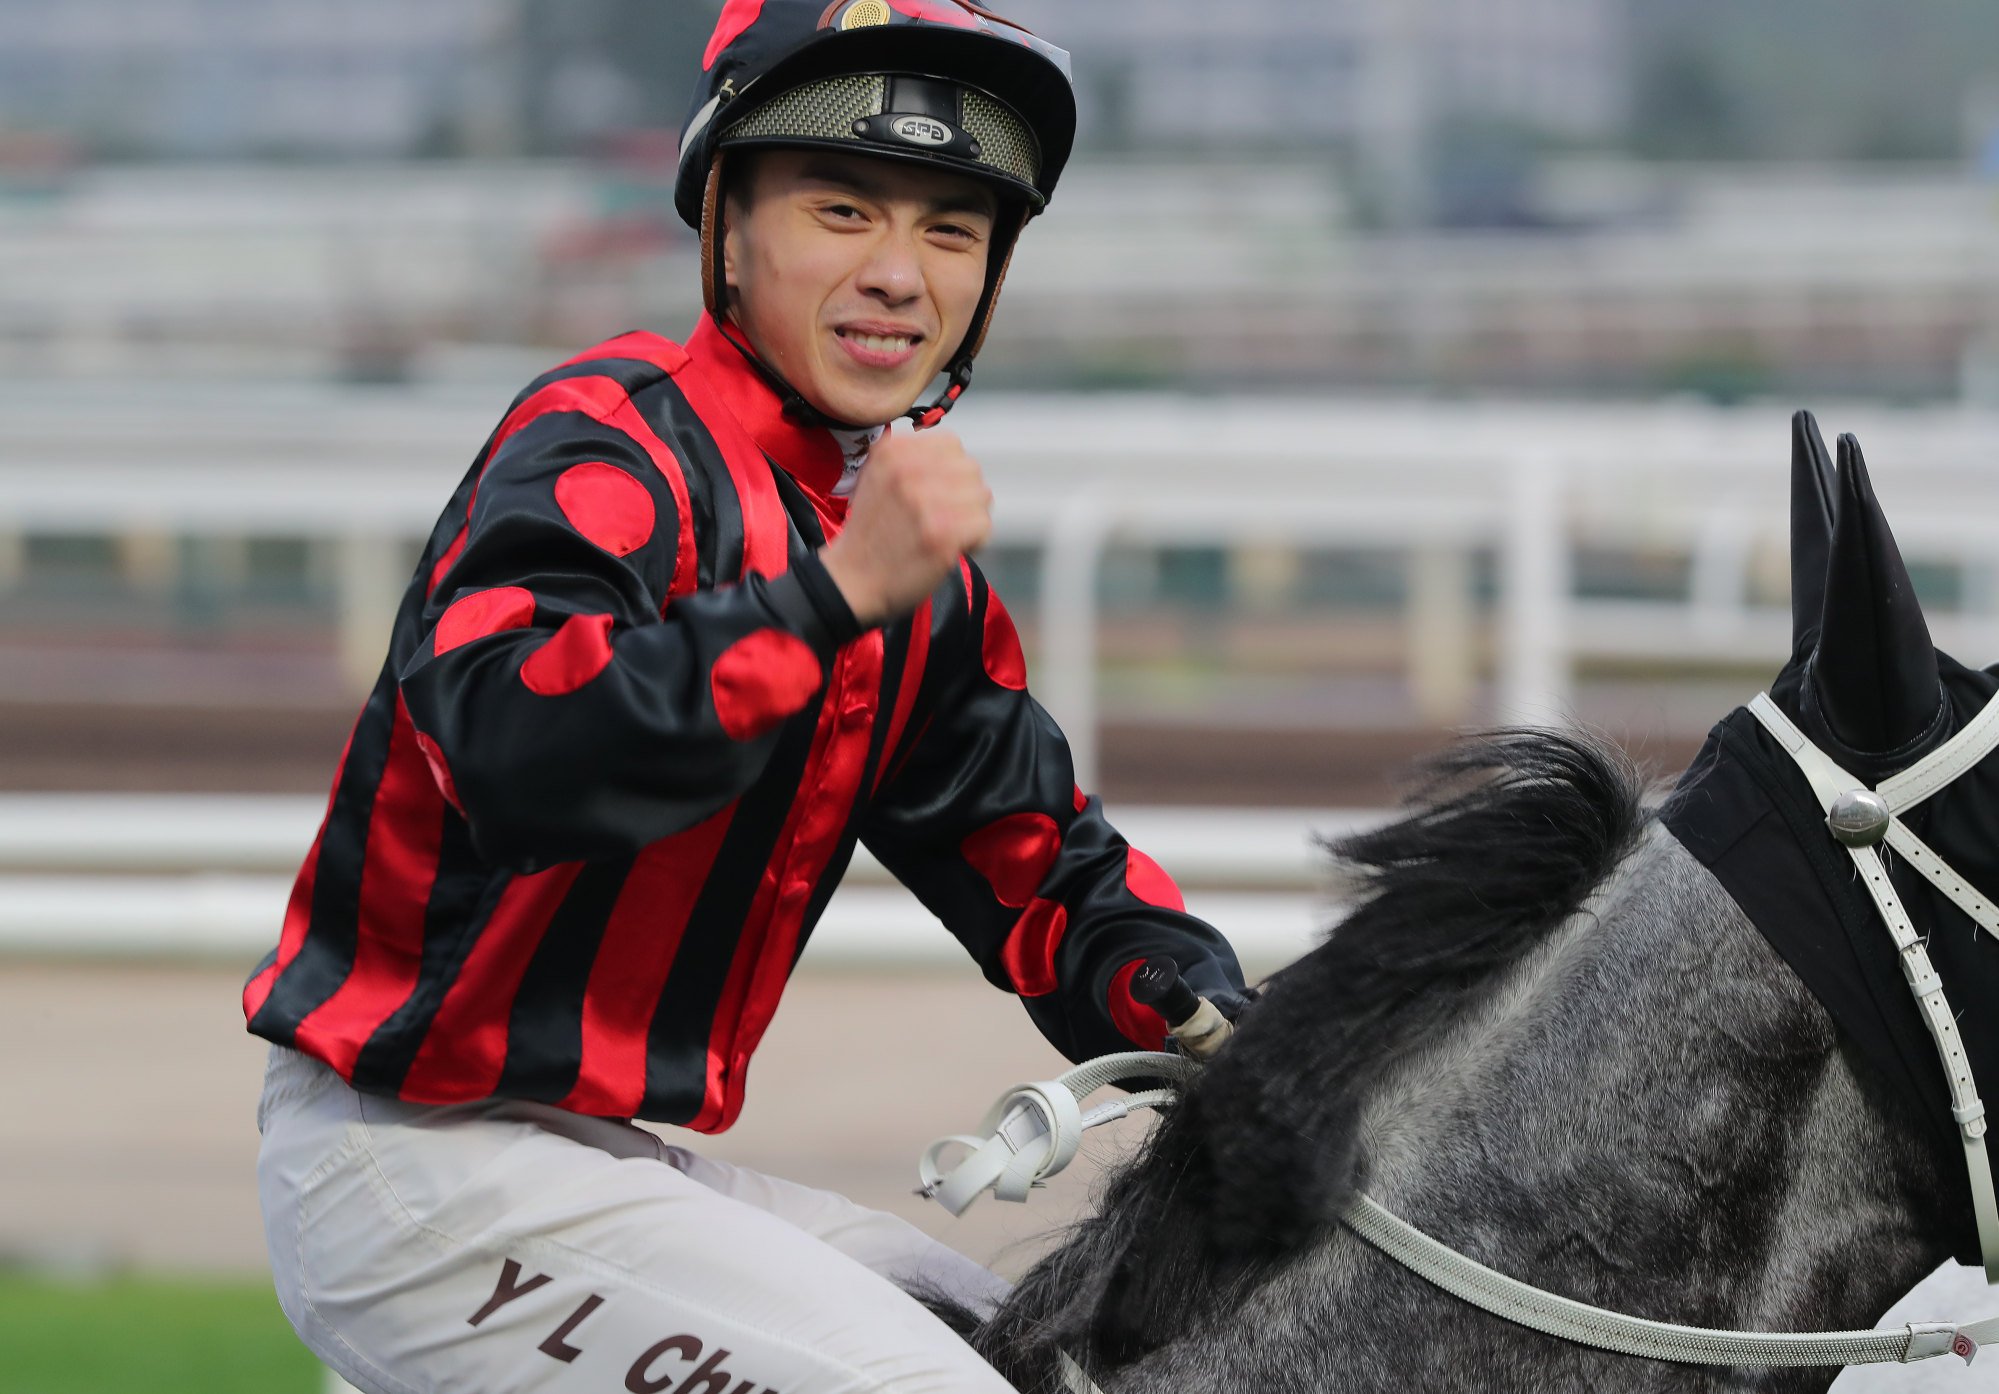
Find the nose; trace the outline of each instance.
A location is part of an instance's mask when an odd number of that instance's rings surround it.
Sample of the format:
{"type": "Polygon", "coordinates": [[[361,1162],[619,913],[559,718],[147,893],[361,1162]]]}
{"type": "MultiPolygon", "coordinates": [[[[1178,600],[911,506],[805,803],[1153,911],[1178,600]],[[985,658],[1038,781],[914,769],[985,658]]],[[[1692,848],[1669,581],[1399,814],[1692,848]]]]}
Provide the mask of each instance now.
{"type": "Polygon", "coordinates": [[[870,254],[858,273],[858,287],[864,294],[886,306],[895,307],[906,305],[920,297],[924,287],[923,273],[919,258],[915,229],[892,224],[883,229],[870,248],[870,254]]]}

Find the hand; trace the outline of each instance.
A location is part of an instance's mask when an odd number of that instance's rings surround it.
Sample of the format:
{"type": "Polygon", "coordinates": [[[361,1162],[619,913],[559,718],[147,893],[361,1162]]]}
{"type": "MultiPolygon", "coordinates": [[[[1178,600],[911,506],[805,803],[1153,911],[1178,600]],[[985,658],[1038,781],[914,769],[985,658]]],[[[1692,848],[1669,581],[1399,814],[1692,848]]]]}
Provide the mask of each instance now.
{"type": "Polygon", "coordinates": [[[906,614],[934,592],[964,554],[983,544],[990,534],[992,495],[979,468],[956,435],[941,430],[921,433],[893,432],[875,444],[856,486],[845,528],[819,555],[859,622],[875,627],[906,614]]]}

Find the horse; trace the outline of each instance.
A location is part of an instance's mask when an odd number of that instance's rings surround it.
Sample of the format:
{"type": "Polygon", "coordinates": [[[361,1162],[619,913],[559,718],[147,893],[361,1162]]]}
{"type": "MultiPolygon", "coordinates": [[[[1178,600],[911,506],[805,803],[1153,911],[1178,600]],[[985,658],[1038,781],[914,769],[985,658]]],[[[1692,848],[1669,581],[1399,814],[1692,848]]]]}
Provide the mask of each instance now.
{"type": "MultiPolygon", "coordinates": [[[[1944,1259],[1974,1255],[1971,1192],[1936,1064],[1908,1052],[1909,1001],[1884,930],[1868,919],[1824,826],[1794,815],[1802,779],[1739,708],[1662,803],[1614,747],[1579,731],[1506,729],[1464,739],[1431,765],[1403,817],[1334,848],[1361,889],[1354,909],[1311,952],[1278,973],[1136,1158],[1110,1175],[1096,1211],[1069,1231],[967,1339],[1024,1394],[1063,1391],[1065,1353],[1107,1394],[1213,1391],[1800,1391],[1825,1389],[1837,1369],[1693,1366],[1618,1354],[1548,1337],[1467,1306],[1394,1264],[1337,1222],[1359,1189],[1461,1254],[1554,1293],[1643,1318],[1742,1331],[1864,1328],[1944,1259]]],[[[1798,414],[1792,448],[1792,655],[1770,690],[1780,709],[1844,767],[1874,782],[1933,750],[1999,691],[1999,669],[1970,670],[1936,651],[1855,439],[1842,436],[1835,468],[1809,414],[1798,414]]],[[[1911,816],[1930,845],[1988,895],[1999,888],[1999,759],[1911,816]]],[[[1949,985],[1988,983],[1999,950],[1900,868],[1894,873],[1949,985]]],[[[1998,1046],[1970,1012],[1964,1023],[1973,1056],[1989,1062],[1998,1046]]]]}

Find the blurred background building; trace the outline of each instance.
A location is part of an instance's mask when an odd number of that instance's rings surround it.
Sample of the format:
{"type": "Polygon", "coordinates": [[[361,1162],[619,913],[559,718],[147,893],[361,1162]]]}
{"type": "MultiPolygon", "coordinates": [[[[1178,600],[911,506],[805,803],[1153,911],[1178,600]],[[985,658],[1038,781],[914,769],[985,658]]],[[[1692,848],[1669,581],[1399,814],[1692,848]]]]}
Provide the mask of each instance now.
{"type": "MultiPolygon", "coordinates": [[[[1286,0],[1014,0],[1009,11],[1074,52],[1084,125],[1077,162],[1023,247],[975,391],[955,419],[996,478],[1001,532],[986,561],[1027,629],[1038,686],[1114,806],[1292,810],[1382,806],[1408,760],[1464,723],[1570,714],[1606,727],[1670,773],[1719,714],[1763,681],[1784,650],[1783,468],[1788,410],[1815,404],[1831,429],[1860,428],[1942,634],[1972,659],[1999,656],[1999,6],[1972,0],[1286,0]]],[[[544,366],[627,327],[682,333],[699,311],[696,259],[669,197],[684,97],[720,0],[0,0],[0,828],[0,952],[204,944],[229,971],[268,933],[423,531],[517,388],[544,366]]],[[[1320,913],[1297,815],[1243,837],[1295,837],[1297,850],[1266,887],[1299,924],[1320,913]]],[[[0,1256],[39,1222],[0,1211],[0,1256]]]]}
{"type": "MultiPolygon", "coordinates": [[[[1114,392],[1077,429],[1117,433],[1152,409],[1129,393],[1276,396],[1289,402],[1430,401],[1431,453],[1450,454],[1457,404],[1496,396],[1544,406],[1523,428],[1553,439],[1562,402],[1991,404],[1999,382],[1999,11],[1959,0],[1928,6],[1920,26],[1883,0],[1631,3],[1627,0],[1240,0],[1224,9],[1190,0],[1019,0],[1017,15],[1074,51],[1083,111],[1082,151],[1051,212],[1027,237],[964,424],[1005,417],[1004,392],[1114,392]]],[[[679,332],[699,310],[691,239],[669,207],[677,124],[716,0],[351,0],[0,0],[0,463],[46,481],[46,462],[244,468],[276,496],[305,474],[367,463],[422,480],[382,547],[406,547],[504,399],[551,357],[635,324],[679,332]]],[[[58,509],[0,528],[1,641],[23,657],[0,680],[23,754],[10,781],[306,786],[372,658],[383,595],[357,600],[358,538],[204,524],[102,531],[58,509]],[[253,709],[222,749],[134,737],[162,754],[98,767],[95,729],[66,746],[48,726],[83,726],[72,704],[178,713],[208,701],[253,709]]],[[[1406,702],[1412,562],[1398,549],[1130,540],[1108,548],[1102,572],[1109,751],[1150,719],[1184,731],[1245,724],[1245,708],[1287,713],[1261,762],[1282,773],[1301,729],[1411,727],[1389,764],[1448,722],[1496,714],[1503,684],[1488,629],[1501,561],[1485,541],[1461,555],[1477,657],[1406,702]],[[1390,669],[1350,690],[1275,679],[1245,699],[1244,607],[1262,624],[1345,625],[1319,666],[1390,669]]],[[[1578,595],[1670,598],[1697,570],[1669,539],[1648,553],[1593,549],[1575,558],[1578,595]]],[[[1317,803],[1342,797],[1218,759],[1228,777],[1202,796],[1317,803]]],[[[1046,567],[1036,537],[1018,535],[993,562],[1031,614],[1046,567]]],[[[1698,703],[1638,737],[1679,753],[1709,713],[1698,703]]],[[[1970,604],[1989,589],[1942,559],[1934,583],[1970,604]]],[[[1366,450],[1301,422],[1329,459],[1366,450]]]]}

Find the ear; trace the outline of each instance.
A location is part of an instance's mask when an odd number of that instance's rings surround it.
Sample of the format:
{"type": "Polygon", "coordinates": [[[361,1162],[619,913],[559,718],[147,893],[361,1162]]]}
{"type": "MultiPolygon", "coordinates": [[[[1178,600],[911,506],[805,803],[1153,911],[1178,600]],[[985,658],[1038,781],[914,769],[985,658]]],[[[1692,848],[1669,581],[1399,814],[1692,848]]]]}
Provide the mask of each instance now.
{"type": "Polygon", "coordinates": [[[728,303],[738,286],[737,253],[739,239],[736,225],[739,220],[729,216],[731,210],[725,205],[717,209],[720,219],[718,233],[722,242],[720,261],[723,281],[724,303],[728,303]]]}
{"type": "Polygon", "coordinates": [[[1936,656],[1907,568],[1876,500],[1857,439],[1843,434],[1838,441],[1838,487],[1821,631],[1811,674],[1818,700],[1834,735],[1850,748],[1865,753],[1888,753],[1918,738],[1934,721],[1942,698],[1936,656]]]}
{"type": "Polygon", "coordinates": [[[1790,562],[1794,660],[1803,658],[1816,640],[1824,608],[1833,526],[1835,490],[1834,465],[1812,413],[1800,410],[1792,417],[1790,562]]]}

